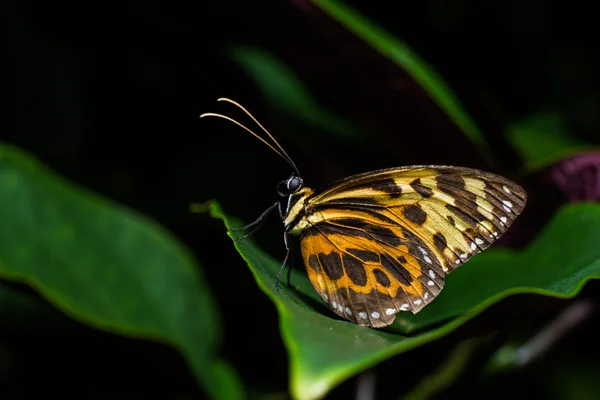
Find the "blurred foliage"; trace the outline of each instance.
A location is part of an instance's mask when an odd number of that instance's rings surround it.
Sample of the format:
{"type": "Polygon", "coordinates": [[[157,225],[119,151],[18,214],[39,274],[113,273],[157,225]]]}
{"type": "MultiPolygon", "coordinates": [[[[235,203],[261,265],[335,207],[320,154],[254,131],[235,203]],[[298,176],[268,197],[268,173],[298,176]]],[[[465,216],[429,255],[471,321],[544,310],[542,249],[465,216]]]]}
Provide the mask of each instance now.
{"type": "Polygon", "coordinates": [[[524,168],[530,171],[534,171],[548,166],[558,161],[563,158],[576,154],[582,151],[593,150],[595,147],[579,139],[573,137],[564,131],[567,129],[565,118],[556,112],[545,112],[533,114],[524,119],[517,121],[508,134],[509,139],[523,158],[524,168]]]}
{"type": "Polygon", "coordinates": [[[31,397],[42,384],[47,395],[105,398],[123,392],[145,395],[167,390],[175,398],[286,398],[290,392],[299,397],[351,398],[374,389],[378,397],[444,398],[528,396],[551,398],[592,398],[598,394],[597,315],[591,312],[585,329],[570,329],[534,363],[484,374],[497,353],[533,339],[564,306],[583,298],[597,304],[597,282],[582,283],[597,274],[598,204],[566,204],[600,200],[599,69],[594,12],[565,2],[442,2],[438,0],[397,4],[323,0],[268,1],[261,8],[250,2],[176,3],[127,1],[119,5],[7,0],[0,5],[7,72],[2,76],[5,102],[0,163],[0,398],[31,397]],[[310,187],[318,188],[353,173],[408,164],[452,164],[494,171],[522,183],[529,195],[526,211],[496,245],[451,275],[439,299],[417,315],[398,317],[405,325],[383,330],[367,330],[333,318],[318,300],[297,260],[292,280],[301,290],[271,291],[272,274],[284,254],[281,223],[273,217],[253,239],[236,245],[242,257],[233,249],[220,220],[189,212],[188,203],[216,198],[233,220],[251,221],[274,200],[276,183],[290,175],[287,164],[233,124],[196,118],[203,112],[221,112],[254,127],[239,111],[214,101],[227,96],[245,105],[291,154],[310,187]],[[575,296],[575,300],[561,300],[553,296],[575,296]]]}

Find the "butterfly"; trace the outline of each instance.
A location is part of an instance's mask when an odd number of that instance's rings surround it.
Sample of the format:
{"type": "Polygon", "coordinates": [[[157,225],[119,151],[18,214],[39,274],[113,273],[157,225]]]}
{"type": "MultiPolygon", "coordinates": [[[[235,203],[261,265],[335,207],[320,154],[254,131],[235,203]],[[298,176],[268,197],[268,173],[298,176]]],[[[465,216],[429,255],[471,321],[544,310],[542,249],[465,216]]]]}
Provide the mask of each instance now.
{"type": "Polygon", "coordinates": [[[220,114],[206,113],[200,117],[214,116],[231,121],[255,136],[291,165],[293,171],[289,178],[279,183],[277,190],[280,198],[255,221],[242,228],[247,234],[234,240],[242,240],[254,233],[273,210],[277,209],[284,225],[284,243],[288,251],[274,283],[276,290],[290,253],[291,237],[298,238],[305,267],[314,289],[335,314],[358,325],[380,328],[391,324],[399,311],[418,312],[435,299],[443,288],[446,276],[497,240],[508,228],[525,207],[527,196],[523,188],[502,176],[474,169],[454,166],[422,165],[383,169],[351,176],[333,183],[323,190],[315,191],[305,185],[294,162],[265,128],[241,105],[227,98],[219,98],[240,108],[266,133],[272,144],[232,118],[220,114]]]}

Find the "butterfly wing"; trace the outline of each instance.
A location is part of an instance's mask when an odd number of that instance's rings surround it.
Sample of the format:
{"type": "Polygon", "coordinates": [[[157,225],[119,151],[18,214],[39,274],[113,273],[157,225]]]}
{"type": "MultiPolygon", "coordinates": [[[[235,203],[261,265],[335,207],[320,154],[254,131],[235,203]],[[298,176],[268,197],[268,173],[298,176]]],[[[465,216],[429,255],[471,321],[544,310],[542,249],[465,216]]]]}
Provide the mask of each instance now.
{"type": "Polygon", "coordinates": [[[465,168],[445,166],[415,166],[376,171],[347,178],[309,199],[306,207],[308,224],[301,236],[301,249],[310,280],[318,293],[337,314],[360,325],[382,327],[392,323],[398,311],[418,312],[438,295],[443,286],[446,275],[492,243],[503,234],[525,206],[526,194],[520,186],[507,179],[491,173],[465,168]]]}

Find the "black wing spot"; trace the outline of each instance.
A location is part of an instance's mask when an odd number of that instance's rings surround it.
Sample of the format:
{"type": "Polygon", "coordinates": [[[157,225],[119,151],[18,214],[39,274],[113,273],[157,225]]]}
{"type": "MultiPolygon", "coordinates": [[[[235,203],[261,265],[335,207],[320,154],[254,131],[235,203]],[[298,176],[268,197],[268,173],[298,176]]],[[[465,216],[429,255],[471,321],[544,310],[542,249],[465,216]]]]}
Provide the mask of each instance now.
{"type": "Polygon", "coordinates": [[[333,252],[329,254],[320,253],[318,256],[320,262],[327,276],[332,280],[336,280],[342,277],[344,273],[342,263],[341,256],[337,253],[333,252]]]}
{"type": "Polygon", "coordinates": [[[418,178],[416,179],[410,183],[410,185],[413,189],[416,192],[424,198],[428,198],[432,196],[434,191],[430,188],[422,185],[420,179],[421,178],[418,178]]]}
{"type": "Polygon", "coordinates": [[[367,282],[367,276],[362,262],[354,257],[348,254],[344,254],[342,258],[343,262],[345,271],[351,281],[355,284],[361,286],[365,286],[367,282]]]}
{"type": "Polygon", "coordinates": [[[423,225],[427,219],[427,215],[422,209],[419,205],[414,204],[408,206],[404,208],[403,213],[406,218],[411,222],[418,225],[423,225]]]}
{"type": "Polygon", "coordinates": [[[388,277],[382,270],[378,269],[374,269],[373,272],[375,278],[380,285],[387,288],[391,286],[391,282],[388,277]]]}
{"type": "Polygon", "coordinates": [[[392,198],[397,198],[402,195],[402,191],[400,187],[396,183],[393,179],[384,179],[375,183],[372,187],[373,190],[384,192],[392,198]]]}
{"type": "Polygon", "coordinates": [[[434,247],[435,246],[440,253],[443,253],[444,251],[447,247],[447,243],[446,239],[442,233],[438,232],[433,236],[434,247]]]}

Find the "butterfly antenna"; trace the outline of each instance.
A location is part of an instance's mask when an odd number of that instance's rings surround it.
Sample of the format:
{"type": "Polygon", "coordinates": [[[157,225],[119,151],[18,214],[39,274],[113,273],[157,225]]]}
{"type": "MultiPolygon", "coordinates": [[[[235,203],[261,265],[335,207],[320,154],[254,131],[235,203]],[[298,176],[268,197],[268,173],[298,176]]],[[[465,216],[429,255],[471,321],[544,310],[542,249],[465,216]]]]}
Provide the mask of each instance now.
{"type": "MultiPolygon", "coordinates": [[[[279,151],[263,139],[249,129],[238,123],[228,118],[226,118],[236,123],[240,126],[247,130],[264,143],[266,144],[273,150],[283,158],[292,166],[298,176],[300,176],[299,170],[291,158],[283,148],[276,140],[253,115],[240,104],[230,99],[226,98],[220,98],[216,101],[225,101],[230,103],[238,107],[252,119],[265,133],[273,142],[277,147],[279,151]]],[[[216,116],[216,114],[204,114],[201,116],[211,115],[216,116]]],[[[218,115],[218,116],[223,117],[224,116],[218,115]]]]}
{"type": "Polygon", "coordinates": [[[205,113],[201,115],[200,114],[200,118],[211,116],[220,118],[225,119],[235,124],[244,129],[261,141],[274,151],[277,154],[285,160],[289,162],[288,158],[284,156],[281,152],[251,130],[237,121],[231,118],[221,114],[211,113],[205,113]]]}

